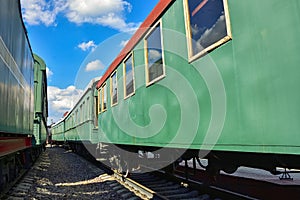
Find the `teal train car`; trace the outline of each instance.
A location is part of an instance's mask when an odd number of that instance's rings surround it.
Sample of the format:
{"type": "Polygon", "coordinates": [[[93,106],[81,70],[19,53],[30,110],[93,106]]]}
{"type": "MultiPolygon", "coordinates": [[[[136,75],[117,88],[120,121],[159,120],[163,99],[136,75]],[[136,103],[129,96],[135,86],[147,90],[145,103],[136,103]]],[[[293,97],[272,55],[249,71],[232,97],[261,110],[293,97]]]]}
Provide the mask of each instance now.
{"type": "Polygon", "coordinates": [[[65,126],[64,119],[61,119],[61,120],[51,126],[51,143],[55,143],[62,144],[65,142],[65,126]]]}
{"type": "Polygon", "coordinates": [[[148,152],[152,152],[154,156],[163,159],[165,163],[172,164],[183,159],[200,158],[208,159],[207,170],[214,174],[222,170],[231,174],[240,166],[247,166],[261,168],[276,174],[276,167],[300,168],[300,139],[299,135],[300,125],[300,95],[299,90],[300,76],[300,25],[299,10],[300,2],[295,0],[287,1],[276,0],[254,1],[219,0],[161,0],[114,61],[98,83],[98,142],[109,146],[125,163],[132,164],[132,158],[138,158],[137,153],[144,156],[148,152]]]}
{"type": "MultiPolygon", "coordinates": [[[[34,100],[34,61],[31,48],[21,16],[19,2],[15,0],[11,1],[6,0],[1,1],[0,12],[1,23],[0,24],[0,52],[1,54],[0,61],[0,131],[1,135],[23,135],[26,137],[33,132],[34,100]]],[[[0,156],[5,154],[3,151],[0,156]]]]}
{"type": "Polygon", "coordinates": [[[48,112],[47,106],[47,88],[46,67],[44,62],[40,57],[33,55],[26,29],[22,20],[20,0],[0,0],[0,17],[1,21],[0,26],[0,192],[4,191],[10,183],[11,185],[21,173],[24,168],[29,168],[35,160],[40,154],[45,145],[45,140],[47,132],[46,124],[48,112]]]}
{"type": "Polygon", "coordinates": [[[97,95],[97,90],[95,89],[98,79],[93,79],[88,85],[81,96],[77,101],[74,106],[60,121],[51,126],[52,141],[58,143],[62,143],[66,142],[73,148],[81,148],[83,144],[87,147],[90,145],[96,145],[98,141],[98,128],[96,107],[97,95]]]}

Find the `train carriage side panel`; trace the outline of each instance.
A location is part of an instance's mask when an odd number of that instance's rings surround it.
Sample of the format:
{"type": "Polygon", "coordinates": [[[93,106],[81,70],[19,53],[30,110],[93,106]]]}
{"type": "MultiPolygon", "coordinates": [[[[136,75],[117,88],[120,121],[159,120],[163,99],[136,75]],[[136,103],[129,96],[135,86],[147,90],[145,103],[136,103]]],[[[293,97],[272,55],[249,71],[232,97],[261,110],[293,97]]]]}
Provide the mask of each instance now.
{"type": "Polygon", "coordinates": [[[99,99],[98,95],[98,91],[96,88],[97,81],[95,81],[94,85],[90,102],[88,105],[89,107],[89,116],[92,121],[91,122],[92,129],[90,138],[91,142],[91,143],[96,144],[99,142],[98,123],[98,103],[99,99]]]}
{"type": "Polygon", "coordinates": [[[89,84],[80,98],[76,103],[74,107],[70,110],[66,117],[66,125],[65,136],[67,141],[74,142],[87,142],[96,143],[98,140],[97,129],[97,125],[95,122],[95,110],[94,106],[95,98],[94,94],[96,85],[97,82],[93,79],[89,84]]]}
{"type": "MultiPolygon", "coordinates": [[[[182,1],[175,1],[169,8],[160,20],[153,25],[160,26],[162,37],[162,45],[164,57],[165,72],[166,76],[157,82],[146,87],[145,68],[145,59],[144,40],[147,36],[143,37],[137,44],[133,50],[134,60],[135,83],[137,87],[134,95],[129,98],[124,100],[123,81],[123,64],[118,65],[117,72],[119,81],[118,90],[118,104],[112,107],[110,96],[110,80],[105,80],[108,87],[107,97],[107,111],[102,112],[99,116],[99,134],[101,134],[101,128],[104,133],[101,141],[119,144],[136,145],[154,146],[158,147],[170,144],[169,147],[173,147],[188,148],[193,141],[192,139],[189,144],[184,142],[186,135],[190,133],[189,126],[185,126],[186,128],[177,139],[176,143],[171,142],[176,134],[183,116],[186,118],[185,121],[189,121],[188,124],[196,124],[199,128],[199,132],[204,132],[207,128],[210,116],[206,114],[201,115],[201,123],[192,118],[194,117],[187,115],[186,111],[182,114],[181,108],[186,108],[184,104],[188,103],[190,97],[186,95],[186,86],[192,87],[193,93],[197,99],[202,98],[198,109],[201,109],[201,113],[210,113],[210,107],[209,94],[204,81],[194,68],[189,66],[187,55],[187,48],[183,12],[183,5],[182,1]],[[163,124],[151,125],[153,119],[149,115],[151,109],[153,109],[153,105],[159,105],[158,109],[163,109],[166,111],[158,111],[162,114],[153,117],[160,121],[165,121],[163,124]],[[172,75],[180,73],[181,78],[191,83],[181,85],[178,81],[178,77],[172,75]],[[135,123],[130,130],[120,126],[120,124],[126,124],[131,125],[135,123]],[[168,88],[171,84],[176,87],[173,91],[168,88]],[[115,113],[119,113],[119,116],[113,115],[113,109],[115,113]],[[166,113],[166,119],[163,118],[166,113]],[[139,127],[146,127],[144,129],[139,127]]],[[[197,140],[199,141],[203,140],[203,134],[199,134],[197,140]]],[[[146,34],[150,35],[151,29],[147,30],[146,34]]],[[[191,114],[194,110],[189,107],[191,114]]]]}
{"type": "Polygon", "coordinates": [[[0,51],[1,55],[0,60],[0,97],[1,95],[0,104],[0,131],[6,133],[23,134],[27,135],[32,133],[33,125],[33,105],[34,100],[33,93],[33,59],[30,46],[21,17],[19,1],[17,0],[5,0],[1,1],[0,14],[1,21],[0,26],[0,51]]]}
{"type": "Polygon", "coordinates": [[[60,120],[60,121],[53,125],[52,124],[51,130],[51,134],[52,138],[51,138],[53,142],[64,142],[65,140],[65,120],[60,120]]]}
{"type": "Polygon", "coordinates": [[[227,108],[226,119],[222,133],[215,149],[226,150],[271,153],[276,153],[299,154],[300,150],[300,139],[298,135],[300,127],[300,108],[297,103],[300,99],[299,88],[300,81],[299,76],[300,71],[298,66],[300,62],[299,54],[300,50],[300,46],[299,42],[300,36],[300,27],[296,25],[300,23],[299,12],[296,8],[300,6],[299,1],[292,1],[285,3],[278,1],[254,1],[250,2],[228,1],[232,28],[232,41],[228,43],[221,48],[214,50],[210,55],[218,67],[223,79],[227,96],[227,108]]]}
{"type": "MultiPolygon", "coordinates": [[[[99,114],[99,129],[100,141],[120,144],[161,147],[165,146],[178,148],[209,149],[224,151],[299,154],[300,150],[298,133],[300,129],[300,108],[298,104],[300,97],[298,90],[300,84],[299,73],[300,32],[299,21],[299,11],[300,3],[296,1],[283,2],[279,0],[241,2],[232,0],[223,1],[228,8],[230,19],[228,29],[231,29],[232,40],[223,43],[208,51],[208,54],[191,59],[188,53],[189,45],[186,38],[182,39],[182,34],[186,34],[186,20],[183,1],[175,1],[162,16],[159,25],[162,31],[163,61],[165,65],[166,76],[159,81],[146,86],[145,82],[144,37],[140,40],[133,50],[135,70],[135,79],[137,87],[134,95],[127,99],[123,100],[122,63],[116,66],[118,78],[118,104],[111,106],[110,92],[111,88],[110,77],[105,80],[107,91],[107,109],[99,114]],[[159,105],[164,108],[168,118],[158,116],[162,120],[166,120],[160,129],[154,134],[157,128],[148,126],[152,120],[149,115],[153,105],[159,105]],[[177,136],[182,120],[186,120],[185,129],[177,136]],[[122,124],[130,125],[136,124],[128,131],[122,124]],[[197,130],[192,141],[186,139],[197,130]],[[198,106],[193,106],[194,96],[197,100],[198,106]],[[211,138],[207,140],[206,135],[211,130],[211,138]],[[218,118],[218,110],[224,117],[218,118]],[[185,114],[186,110],[192,110],[189,115],[185,114]],[[174,39],[174,33],[179,37],[174,39]],[[180,75],[180,81],[175,75],[180,75]],[[137,84],[142,81],[141,85],[137,84]]],[[[148,30],[147,35],[152,31],[148,30]]]]}
{"type": "Polygon", "coordinates": [[[34,98],[35,96],[34,119],[34,130],[35,142],[37,145],[42,144],[46,142],[47,132],[47,126],[46,126],[48,114],[47,87],[46,66],[45,62],[38,56],[34,55],[35,64],[34,73],[34,87],[35,91],[34,98]]]}

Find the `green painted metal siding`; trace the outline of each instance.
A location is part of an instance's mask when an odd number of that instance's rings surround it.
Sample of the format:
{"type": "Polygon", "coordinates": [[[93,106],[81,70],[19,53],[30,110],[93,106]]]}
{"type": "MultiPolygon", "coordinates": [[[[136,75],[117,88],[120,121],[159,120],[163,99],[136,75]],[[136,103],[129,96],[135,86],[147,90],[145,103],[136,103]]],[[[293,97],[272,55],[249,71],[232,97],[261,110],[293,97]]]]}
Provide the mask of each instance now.
{"type": "Polygon", "coordinates": [[[34,139],[36,144],[38,145],[42,144],[46,141],[47,133],[47,128],[46,124],[48,115],[48,111],[47,90],[47,84],[46,69],[46,65],[42,58],[41,59],[38,55],[34,54],[34,108],[34,132],[33,132],[35,137],[34,139]]]}
{"type": "Polygon", "coordinates": [[[43,88],[46,80],[44,76],[46,76],[46,66],[44,61],[38,56],[34,54],[35,64],[34,70],[35,78],[34,76],[35,96],[35,113],[42,113],[44,108],[43,103],[44,105],[43,99],[44,101],[44,92],[43,88]]]}
{"type": "Polygon", "coordinates": [[[52,140],[57,141],[65,141],[65,125],[63,120],[59,122],[58,123],[51,127],[51,130],[52,140]]]}
{"type": "Polygon", "coordinates": [[[45,121],[44,122],[42,118],[38,117],[38,118],[34,123],[34,127],[33,131],[34,135],[33,142],[34,145],[40,145],[46,142],[47,133],[48,133],[46,122],[45,121]]]}
{"type": "Polygon", "coordinates": [[[98,141],[98,134],[97,127],[95,127],[94,121],[95,115],[94,110],[95,112],[94,103],[95,99],[94,98],[94,94],[95,86],[96,82],[92,82],[90,86],[85,92],[81,98],[70,112],[65,119],[65,140],[70,141],[89,141],[93,143],[99,142],[98,141]]]}
{"type": "Polygon", "coordinates": [[[30,45],[23,24],[20,12],[20,2],[17,0],[2,0],[0,8],[0,17],[1,21],[0,26],[0,56],[1,54],[0,63],[0,132],[16,134],[23,134],[25,135],[32,134],[33,128],[34,92],[33,91],[33,60],[30,45]]]}
{"type": "Polygon", "coordinates": [[[298,137],[299,131],[300,108],[298,104],[300,97],[298,90],[299,83],[300,43],[299,45],[300,33],[300,27],[296,25],[300,23],[299,12],[296,8],[300,6],[299,1],[280,2],[282,1],[257,1],[247,2],[229,1],[230,14],[232,26],[233,40],[222,48],[211,53],[212,58],[216,63],[222,75],[226,89],[227,97],[227,109],[226,122],[221,136],[219,140],[219,144],[236,144],[240,146],[232,149],[240,150],[241,146],[244,151],[278,152],[281,153],[299,153],[300,142],[298,137]]]}
{"type": "Polygon", "coordinates": [[[226,150],[231,151],[287,153],[299,154],[300,150],[300,108],[298,104],[300,100],[299,86],[300,82],[299,74],[300,52],[300,19],[299,14],[300,2],[295,0],[286,2],[280,0],[250,1],[228,0],[229,13],[232,32],[232,40],[220,46],[209,53],[192,62],[188,62],[187,41],[185,37],[185,21],[182,1],[175,1],[162,18],[164,60],[166,67],[166,77],[158,82],[148,87],[145,86],[144,56],[144,44],[141,40],[134,50],[134,55],[136,90],[134,96],[124,100],[123,95],[122,64],[118,68],[118,104],[111,108],[110,95],[110,85],[109,78],[106,82],[108,87],[107,94],[107,110],[99,115],[99,141],[112,143],[155,146],[165,146],[182,148],[226,150]],[[158,116],[150,112],[158,112],[158,116]],[[150,119],[151,113],[155,118],[150,119]],[[157,126],[150,126],[155,122],[157,126]],[[151,136],[157,129],[157,133],[151,136]],[[197,102],[192,101],[196,98],[197,102]]]}
{"type": "Polygon", "coordinates": [[[66,130],[65,132],[65,136],[66,140],[73,141],[90,141],[95,140],[95,139],[91,137],[96,137],[94,136],[93,127],[94,129],[93,121],[88,120],[86,121],[85,121],[75,127],[71,129],[66,130]]]}
{"type": "MultiPolygon", "coordinates": [[[[179,100],[188,103],[188,98],[185,89],[181,87],[187,84],[180,85],[176,76],[170,76],[171,73],[179,73],[188,81],[198,99],[202,98],[198,109],[201,109],[201,112],[210,112],[210,107],[209,94],[204,82],[194,68],[190,67],[187,58],[185,31],[183,12],[183,6],[182,1],[176,1],[172,6],[165,14],[161,22],[163,33],[163,48],[169,51],[164,51],[165,57],[164,61],[166,66],[166,77],[160,81],[148,87],[145,86],[145,73],[144,44],[142,40],[135,48],[134,53],[135,77],[136,85],[142,86],[136,90],[135,95],[123,101],[123,93],[122,66],[118,66],[119,92],[119,105],[112,108],[109,106],[107,111],[101,114],[99,118],[99,126],[102,130],[99,129],[103,136],[102,141],[122,144],[130,144],[154,146],[164,146],[170,143],[178,129],[181,119],[181,106],[179,100]],[[157,127],[153,126],[148,128],[142,129],[139,127],[146,127],[151,121],[149,114],[150,108],[155,104],[160,105],[166,111],[168,116],[164,124],[159,133],[152,137],[146,137],[149,133],[156,131],[157,127]],[[131,125],[131,120],[138,126],[133,126],[129,134],[117,125],[115,120],[124,120],[118,123],[131,125]],[[114,117],[111,113],[113,109],[118,110],[120,117],[114,117]],[[175,85],[176,94],[165,87],[171,87],[170,83],[175,85]],[[143,138],[129,136],[132,134],[137,135],[143,138]],[[128,105],[129,111],[128,117],[126,108],[128,105]],[[173,37],[176,32],[176,38],[173,37]],[[180,18],[177,16],[183,16],[180,18]],[[143,139],[145,137],[148,139],[143,139]]],[[[186,121],[193,125],[199,126],[199,132],[204,132],[207,128],[210,115],[202,117],[201,122],[193,120],[195,116],[191,113],[190,115],[184,115],[186,121]]],[[[184,141],[186,135],[180,135],[177,142],[170,145],[170,147],[186,147],[184,141]]],[[[196,140],[200,141],[203,140],[203,135],[198,134],[196,140]]],[[[188,135],[191,128],[187,125],[185,132],[188,135]]],[[[110,104],[110,98],[108,98],[108,105],[110,104]]],[[[106,84],[110,87],[109,80],[106,84]]]]}

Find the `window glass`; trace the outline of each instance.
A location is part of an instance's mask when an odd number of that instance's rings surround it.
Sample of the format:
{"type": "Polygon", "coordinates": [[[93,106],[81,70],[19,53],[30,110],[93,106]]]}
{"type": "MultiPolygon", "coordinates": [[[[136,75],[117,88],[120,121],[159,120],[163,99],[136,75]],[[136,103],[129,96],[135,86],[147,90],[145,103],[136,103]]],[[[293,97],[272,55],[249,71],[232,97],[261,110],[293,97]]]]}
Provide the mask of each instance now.
{"type": "Polygon", "coordinates": [[[94,127],[98,127],[98,114],[100,113],[99,110],[99,106],[100,108],[99,103],[100,98],[99,100],[99,94],[101,94],[99,90],[98,91],[98,96],[95,96],[94,99],[94,103],[95,101],[94,106],[93,110],[94,109],[93,113],[95,114],[93,114],[94,118],[93,116],[94,120],[94,127]]]}
{"type": "Polygon", "coordinates": [[[76,110],[76,125],[80,123],[79,122],[78,110],[76,110]]]}
{"type": "Polygon", "coordinates": [[[132,54],[131,54],[124,63],[124,74],[125,72],[124,79],[125,91],[124,96],[126,97],[134,93],[134,80],[133,63],[133,58],[132,54]]]}
{"type": "Polygon", "coordinates": [[[190,33],[191,43],[191,55],[193,56],[201,52],[205,49],[209,47],[222,39],[227,36],[226,20],[223,2],[223,0],[188,0],[189,20],[190,33]]]}
{"type": "Polygon", "coordinates": [[[82,108],[84,106],[80,105],[79,116],[79,122],[80,124],[83,120],[83,118],[84,112],[82,108]]]}
{"type": "Polygon", "coordinates": [[[111,77],[111,105],[115,105],[117,102],[117,74],[115,71],[111,77]]]}
{"type": "Polygon", "coordinates": [[[163,62],[162,52],[161,39],[161,31],[160,24],[158,24],[146,38],[145,44],[146,46],[146,55],[147,79],[147,83],[149,83],[153,81],[163,75],[164,75],[163,62]]]}
{"type": "Polygon", "coordinates": [[[107,107],[107,88],[105,83],[102,88],[102,111],[105,111],[107,107]]]}
{"type": "Polygon", "coordinates": [[[89,100],[89,96],[86,101],[86,115],[85,119],[90,119],[90,114],[91,116],[90,112],[90,108],[89,104],[90,106],[89,100]]]}
{"type": "Polygon", "coordinates": [[[85,105],[85,100],[82,104],[82,122],[84,122],[86,118],[86,110],[87,112],[85,105]]]}
{"type": "Polygon", "coordinates": [[[98,110],[98,113],[101,113],[102,109],[102,90],[103,89],[99,88],[98,93],[98,99],[96,96],[95,100],[96,98],[96,105],[97,105],[95,109],[96,109],[96,113],[98,110]]]}

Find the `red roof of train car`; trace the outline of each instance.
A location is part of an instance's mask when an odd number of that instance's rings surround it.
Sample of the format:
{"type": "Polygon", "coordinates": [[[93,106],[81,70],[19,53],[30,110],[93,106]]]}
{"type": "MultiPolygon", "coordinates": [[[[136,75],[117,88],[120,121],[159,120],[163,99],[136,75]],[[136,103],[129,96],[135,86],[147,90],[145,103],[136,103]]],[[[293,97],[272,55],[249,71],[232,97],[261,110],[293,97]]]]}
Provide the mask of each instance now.
{"type": "Polygon", "coordinates": [[[151,26],[162,14],[166,9],[167,8],[176,0],[160,0],[159,2],[151,12],[149,16],[146,19],[141,25],[119,54],[109,67],[108,69],[99,81],[96,88],[99,88],[106,80],[110,75],[118,66],[123,60],[127,55],[134,47],[146,33],[151,26]]]}

